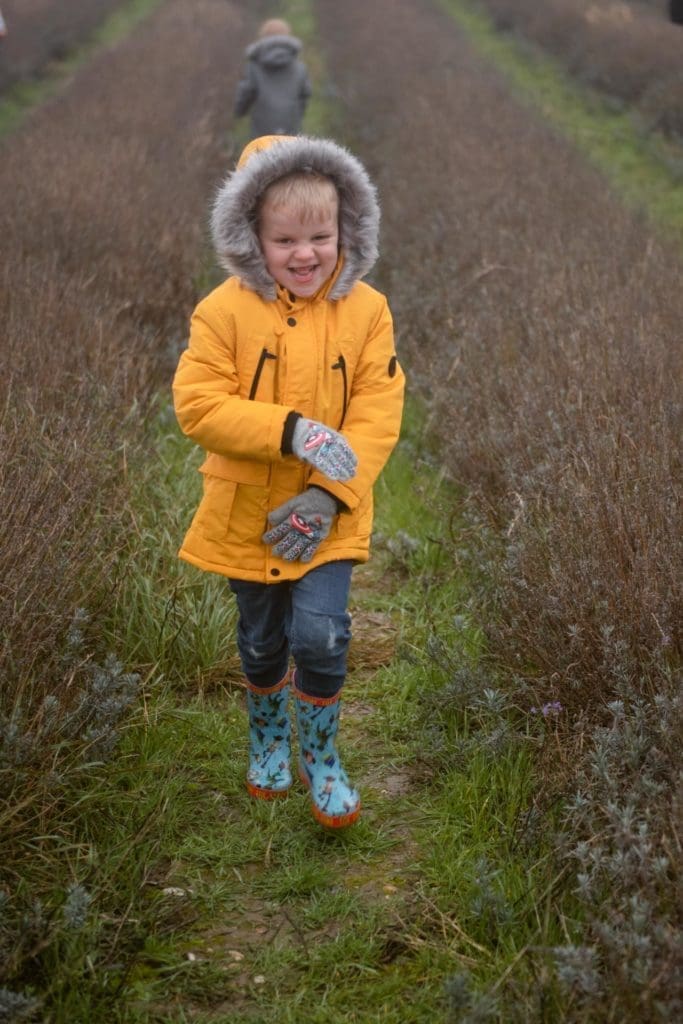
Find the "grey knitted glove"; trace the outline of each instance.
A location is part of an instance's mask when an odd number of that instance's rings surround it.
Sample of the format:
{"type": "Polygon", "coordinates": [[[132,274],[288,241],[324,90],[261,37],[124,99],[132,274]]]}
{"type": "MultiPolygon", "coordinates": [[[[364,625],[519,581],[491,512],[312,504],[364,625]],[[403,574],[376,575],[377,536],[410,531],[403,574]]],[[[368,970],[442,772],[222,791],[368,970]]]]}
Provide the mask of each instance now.
{"type": "Polygon", "coordinates": [[[329,534],[333,519],[337,512],[338,508],[336,499],[319,488],[311,487],[306,491],[284,503],[267,515],[272,528],[265,533],[262,538],[263,542],[273,546],[274,554],[288,561],[300,560],[305,563],[312,559],[321,541],[329,534]]]}
{"type": "Polygon", "coordinates": [[[322,423],[302,417],[296,424],[292,438],[292,452],[299,458],[309,463],[332,480],[339,481],[347,481],[356,473],[357,457],[343,436],[322,423]]]}

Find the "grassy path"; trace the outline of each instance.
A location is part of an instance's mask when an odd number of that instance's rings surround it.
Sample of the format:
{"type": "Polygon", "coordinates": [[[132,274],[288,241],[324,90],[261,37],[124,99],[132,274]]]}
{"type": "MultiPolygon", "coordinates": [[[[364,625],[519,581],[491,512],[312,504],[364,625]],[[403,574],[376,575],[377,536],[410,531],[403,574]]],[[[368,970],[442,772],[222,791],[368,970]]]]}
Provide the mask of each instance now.
{"type": "Polygon", "coordinates": [[[311,818],[306,794],[295,787],[286,800],[267,805],[250,799],[245,791],[246,725],[243,690],[232,639],[232,608],[223,585],[187,567],[173,568],[171,547],[158,557],[158,537],[176,534],[168,510],[182,519],[194,500],[179,486],[197,461],[192,447],[169,426],[159,433],[158,454],[166,474],[143,485],[147,507],[157,510],[152,521],[140,520],[136,560],[148,580],[164,566],[168,576],[123,598],[131,630],[149,636],[142,620],[165,619],[148,604],[173,601],[184,628],[171,628],[156,650],[157,665],[174,666],[174,681],[150,683],[143,724],[128,736],[113,812],[129,832],[147,835],[111,877],[128,872],[131,912],[121,920],[131,954],[136,931],[141,944],[127,966],[121,1021],[357,1021],[434,1022],[446,1014],[444,982],[466,967],[492,985],[534,944],[547,944],[559,927],[536,908],[534,890],[553,890],[541,849],[520,844],[530,797],[533,741],[505,728],[508,713],[501,694],[478,688],[479,633],[468,617],[466,582],[453,575],[448,529],[455,497],[435,469],[414,410],[410,412],[402,441],[378,487],[378,535],[374,560],[356,571],[353,592],[354,639],[343,713],[342,742],[350,774],[361,787],[365,810],[358,826],[338,835],[325,833],[311,818]],[[194,630],[204,635],[204,666],[192,644],[194,630]],[[194,685],[182,663],[193,663],[194,685]],[[131,830],[130,813],[140,822],[131,830]]]}
{"type": "MultiPolygon", "coordinates": [[[[127,968],[124,1020],[266,1022],[433,1022],[447,1017],[450,1007],[476,1005],[471,979],[493,991],[531,948],[561,941],[560,922],[547,912],[556,885],[543,844],[524,836],[532,793],[533,751],[541,737],[512,725],[512,711],[479,666],[481,636],[468,611],[468,581],[453,570],[454,546],[450,531],[457,498],[440,474],[423,433],[422,415],[411,405],[400,444],[377,488],[377,535],[373,561],[355,571],[352,595],[354,634],[344,706],[341,742],[350,775],[361,788],[364,808],[359,826],[339,835],[326,834],[312,820],[306,795],[295,786],[287,800],[270,805],[250,800],[245,791],[246,727],[243,689],[233,640],[234,612],[221,581],[174,563],[174,549],[196,499],[196,486],[189,487],[197,455],[171,424],[160,430],[155,474],[141,484],[140,508],[161,510],[141,518],[136,550],[143,571],[121,602],[129,640],[156,635],[155,647],[135,651],[140,661],[155,664],[166,685],[152,685],[147,709],[148,727],[129,738],[135,805],[158,786],[157,848],[139,876],[136,904],[149,900],[146,940],[127,968]],[[545,909],[536,904],[538,891],[545,893],[545,909]]],[[[325,71],[314,43],[310,4],[291,0],[285,13],[311,53],[318,98],[307,113],[307,130],[324,133],[336,114],[322,97],[325,71]]]]}

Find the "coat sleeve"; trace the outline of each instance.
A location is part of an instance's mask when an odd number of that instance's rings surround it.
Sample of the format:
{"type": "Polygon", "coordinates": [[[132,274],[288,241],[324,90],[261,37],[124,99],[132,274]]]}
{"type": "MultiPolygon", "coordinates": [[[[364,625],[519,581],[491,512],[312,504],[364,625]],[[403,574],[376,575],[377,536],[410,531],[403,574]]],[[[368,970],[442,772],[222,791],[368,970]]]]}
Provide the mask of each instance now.
{"type": "Polygon", "coordinates": [[[191,322],[189,346],[182,354],[173,381],[174,406],[181,430],[207,451],[234,458],[253,459],[265,462],[282,460],[281,443],[285,420],[292,409],[281,405],[249,400],[242,395],[235,356],[236,338],[234,319],[212,307],[210,295],[195,310],[191,322]]]}
{"type": "Polygon", "coordinates": [[[334,495],[351,510],[355,509],[376,481],[399,437],[404,397],[405,377],[396,357],[392,319],[386,300],[382,295],[378,311],[358,360],[350,387],[350,397],[342,431],[358,458],[358,470],[351,480],[345,483],[333,482],[318,472],[312,473],[309,483],[322,487],[334,495]]]}
{"type": "Polygon", "coordinates": [[[257,87],[252,65],[248,64],[245,69],[244,73],[237,86],[234,105],[234,117],[243,117],[249,110],[256,98],[257,92],[257,87]]]}

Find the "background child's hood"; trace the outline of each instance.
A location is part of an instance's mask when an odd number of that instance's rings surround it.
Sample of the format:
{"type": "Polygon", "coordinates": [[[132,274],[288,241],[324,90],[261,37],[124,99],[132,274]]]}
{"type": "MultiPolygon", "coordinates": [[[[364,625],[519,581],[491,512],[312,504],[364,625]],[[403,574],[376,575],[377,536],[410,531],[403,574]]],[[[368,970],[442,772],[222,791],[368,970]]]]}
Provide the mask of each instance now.
{"type": "Polygon", "coordinates": [[[294,171],[310,169],[331,178],[339,195],[339,237],[343,266],[329,294],[329,299],[337,299],[347,294],[358,280],[367,274],[377,260],[380,213],[375,189],[360,161],[335,141],[301,136],[265,136],[253,140],[244,150],[236,168],[219,189],[213,208],[211,222],[213,240],[219,263],[230,273],[240,277],[244,284],[268,300],[276,299],[276,284],[266,267],[256,232],[256,212],[260,200],[269,184],[294,171]]]}
{"type": "Polygon", "coordinates": [[[271,35],[258,40],[251,44],[246,51],[246,57],[269,69],[276,69],[286,66],[296,59],[302,48],[302,42],[295,37],[282,35],[271,35]]]}

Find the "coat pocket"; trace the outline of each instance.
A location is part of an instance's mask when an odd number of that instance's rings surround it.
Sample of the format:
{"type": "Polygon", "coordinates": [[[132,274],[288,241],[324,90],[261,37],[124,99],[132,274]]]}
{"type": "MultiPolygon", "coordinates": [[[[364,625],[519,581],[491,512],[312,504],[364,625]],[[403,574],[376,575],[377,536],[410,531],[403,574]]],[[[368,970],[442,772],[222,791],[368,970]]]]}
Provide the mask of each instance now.
{"type": "Polygon", "coordinates": [[[204,462],[198,469],[205,477],[217,477],[225,481],[234,482],[258,486],[266,486],[269,478],[270,470],[270,464],[256,462],[251,460],[231,458],[213,453],[209,453],[204,462]]]}
{"type": "Polygon", "coordinates": [[[344,512],[339,514],[337,518],[335,536],[340,539],[351,538],[363,541],[369,537],[371,533],[373,520],[373,503],[371,492],[362,500],[357,509],[352,512],[344,512]]]}
{"type": "Polygon", "coordinates": [[[192,523],[192,530],[207,540],[222,541],[227,537],[238,484],[236,482],[205,474],[203,482],[204,487],[203,496],[192,523]]]}

